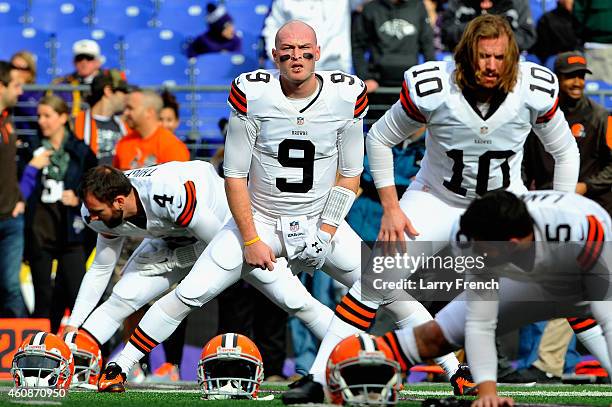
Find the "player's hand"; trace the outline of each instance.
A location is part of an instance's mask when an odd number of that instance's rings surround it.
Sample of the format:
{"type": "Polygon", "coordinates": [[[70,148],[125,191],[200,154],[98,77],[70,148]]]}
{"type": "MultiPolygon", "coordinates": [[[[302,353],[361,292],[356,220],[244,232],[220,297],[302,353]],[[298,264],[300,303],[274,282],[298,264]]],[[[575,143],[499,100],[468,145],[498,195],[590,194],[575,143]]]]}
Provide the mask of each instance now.
{"type": "Polygon", "coordinates": [[[22,201],[18,201],[15,206],[12,212],[12,217],[14,218],[24,213],[25,211],[25,203],[22,201]]]}
{"type": "Polygon", "coordinates": [[[316,234],[308,236],[305,240],[302,247],[296,250],[298,260],[302,261],[306,265],[315,269],[320,269],[323,265],[330,249],[330,245],[332,238],[331,234],[318,228],[316,234]]]}
{"type": "Polygon", "coordinates": [[[78,327],[70,325],[66,325],[64,328],[64,334],[66,334],[72,332],[76,332],[78,331],[78,327]]]}
{"type": "Polygon", "coordinates": [[[578,194],[583,195],[585,195],[587,191],[587,187],[586,183],[582,182],[578,182],[576,186],[575,192],[578,194]]]}
{"type": "Polygon", "coordinates": [[[413,226],[411,222],[398,205],[397,208],[389,209],[384,211],[381,221],[381,225],[377,240],[383,242],[398,242],[401,250],[405,252],[405,234],[412,238],[419,235],[418,231],[413,226]]]}
{"type": "Polygon", "coordinates": [[[512,398],[504,397],[500,397],[496,394],[480,396],[471,404],[471,407],[493,407],[510,406],[514,406],[514,401],[512,398]]]}
{"type": "Polygon", "coordinates": [[[246,263],[250,266],[268,270],[271,271],[274,269],[274,263],[276,262],[276,258],[271,248],[263,241],[260,240],[244,248],[244,255],[246,263]]]}
{"type": "Polygon", "coordinates": [[[379,88],[379,84],[376,80],[372,79],[367,79],[369,80],[365,80],[364,82],[366,86],[366,93],[370,93],[374,92],[379,88]]]}
{"type": "Polygon", "coordinates": [[[66,206],[71,206],[73,207],[78,206],[80,202],[78,198],[73,190],[63,190],[62,195],[61,202],[66,206]]]}
{"type": "Polygon", "coordinates": [[[167,273],[177,267],[177,260],[173,250],[166,247],[163,247],[155,251],[139,253],[134,259],[135,263],[137,263],[140,275],[145,276],[155,276],[167,273]]]}

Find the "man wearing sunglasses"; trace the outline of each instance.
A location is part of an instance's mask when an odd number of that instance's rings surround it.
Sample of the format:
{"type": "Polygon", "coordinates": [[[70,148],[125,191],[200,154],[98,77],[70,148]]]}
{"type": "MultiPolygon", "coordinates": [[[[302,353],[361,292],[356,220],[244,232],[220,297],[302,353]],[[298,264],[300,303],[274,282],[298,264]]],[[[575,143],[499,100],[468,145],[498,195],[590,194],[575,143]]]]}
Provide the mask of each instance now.
{"type": "MultiPolygon", "coordinates": [[[[91,84],[94,78],[100,73],[101,61],[100,57],[101,53],[100,47],[95,40],[87,39],[83,39],[74,43],[72,48],[73,52],[73,60],[75,71],[69,75],[55,79],[52,84],[69,84],[74,85],[91,84]]],[[[88,96],[88,92],[74,91],[70,93],[62,93],[60,96],[68,102],[72,101],[72,116],[76,117],[79,113],[81,109],[81,103],[85,101],[88,96]]]]}

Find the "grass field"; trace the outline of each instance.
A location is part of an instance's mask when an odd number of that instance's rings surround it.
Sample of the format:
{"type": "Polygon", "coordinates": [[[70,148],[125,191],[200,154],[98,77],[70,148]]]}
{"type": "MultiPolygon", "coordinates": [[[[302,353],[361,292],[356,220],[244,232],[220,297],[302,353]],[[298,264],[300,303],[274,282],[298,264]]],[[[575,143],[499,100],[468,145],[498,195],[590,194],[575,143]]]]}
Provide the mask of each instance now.
{"type": "MultiPolygon", "coordinates": [[[[13,383],[0,382],[0,406],[29,405],[52,405],[90,407],[105,407],[110,406],[137,407],[201,406],[202,402],[211,407],[221,407],[257,403],[272,406],[281,406],[280,393],[287,388],[283,385],[264,385],[262,393],[263,396],[271,394],[275,395],[275,400],[254,402],[245,400],[203,401],[195,383],[186,382],[176,385],[132,385],[125,394],[99,394],[94,391],[72,390],[64,399],[31,400],[10,398],[7,394],[13,383]]],[[[540,385],[531,387],[511,386],[501,386],[500,393],[513,397],[519,406],[550,406],[554,405],[577,406],[612,406],[612,386],[606,385],[540,385]]],[[[400,406],[420,406],[422,400],[429,397],[442,398],[452,395],[450,387],[444,384],[419,384],[407,386],[402,392],[400,406]]]]}

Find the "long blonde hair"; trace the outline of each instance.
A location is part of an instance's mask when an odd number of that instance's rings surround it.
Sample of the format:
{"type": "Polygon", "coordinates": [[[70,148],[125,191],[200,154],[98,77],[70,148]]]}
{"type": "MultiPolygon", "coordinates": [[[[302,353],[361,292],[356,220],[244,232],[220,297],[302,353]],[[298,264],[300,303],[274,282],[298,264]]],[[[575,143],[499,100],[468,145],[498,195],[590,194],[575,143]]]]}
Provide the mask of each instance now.
{"type": "Polygon", "coordinates": [[[28,65],[28,69],[31,74],[31,78],[28,82],[28,84],[32,84],[36,82],[37,70],[36,62],[34,57],[31,52],[25,50],[21,50],[12,55],[11,60],[11,64],[15,58],[19,57],[26,61],[27,65],[28,65]]]}
{"type": "Polygon", "coordinates": [[[456,68],[454,73],[456,82],[461,90],[474,90],[478,87],[477,78],[478,56],[478,43],[480,39],[493,39],[507,36],[508,40],[508,46],[504,55],[504,63],[499,82],[498,89],[508,94],[514,87],[516,83],[518,75],[519,49],[513,32],[508,22],[504,17],[496,15],[483,15],[477,17],[470,22],[467,27],[454,51],[454,56],[456,68]]]}

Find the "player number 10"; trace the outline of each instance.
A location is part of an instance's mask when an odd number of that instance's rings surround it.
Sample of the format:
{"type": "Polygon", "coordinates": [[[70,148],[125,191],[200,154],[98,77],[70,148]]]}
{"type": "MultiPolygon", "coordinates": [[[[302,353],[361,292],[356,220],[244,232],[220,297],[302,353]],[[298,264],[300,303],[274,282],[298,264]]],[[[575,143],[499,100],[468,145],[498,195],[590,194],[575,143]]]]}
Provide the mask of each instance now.
{"type": "MultiPolygon", "coordinates": [[[[492,159],[500,159],[504,160],[500,166],[502,174],[502,189],[506,189],[510,184],[510,169],[508,159],[516,153],[511,150],[505,150],[501,151],[487,151],[479,157],[478,166],[476,188],[476,193],[480,196],[484,195],[488,190],[490,163],[492,159]]],[[[462,196],[466,196],[468,190],[461,186],[463,179],[463,170],[465,166],[463,159],[463,150],[454,149],[446,152],[447,156],[453,160],[452,175],[450,181],[444,181],[443,184],[446,188],[455,193],[462,196]]]]}

